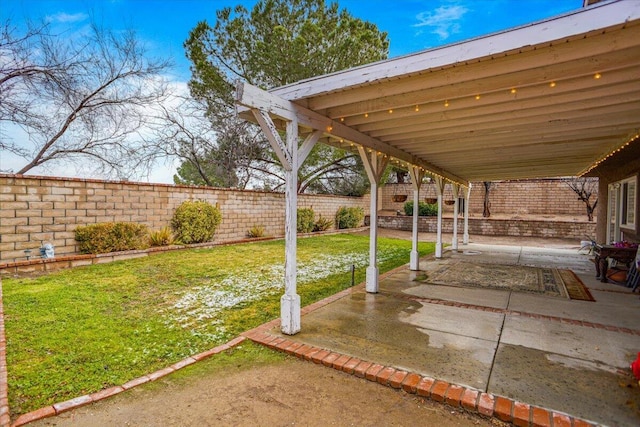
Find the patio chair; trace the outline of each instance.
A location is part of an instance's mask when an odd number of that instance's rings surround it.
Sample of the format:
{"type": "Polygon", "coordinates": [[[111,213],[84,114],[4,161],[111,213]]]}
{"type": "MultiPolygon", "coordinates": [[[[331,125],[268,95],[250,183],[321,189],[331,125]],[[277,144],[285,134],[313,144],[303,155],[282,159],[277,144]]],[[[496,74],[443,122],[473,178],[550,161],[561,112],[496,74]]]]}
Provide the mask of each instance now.
{"type": "Polygon", "coordinates": [[[627,274],[627,278],[626,285],[627,287],[631,287],[633,293],[640,285],[640,270],[639,272],[640,264],[640,247],[636,253],[636,257],[631,264],[627,274]]]}

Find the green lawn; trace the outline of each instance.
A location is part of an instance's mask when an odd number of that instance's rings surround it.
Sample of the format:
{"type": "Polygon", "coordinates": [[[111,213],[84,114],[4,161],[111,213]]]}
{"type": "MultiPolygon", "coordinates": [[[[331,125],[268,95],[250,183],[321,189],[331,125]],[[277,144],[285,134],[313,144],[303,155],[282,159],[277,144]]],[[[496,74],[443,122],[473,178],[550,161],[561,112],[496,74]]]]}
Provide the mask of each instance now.
{"type": "MultiPolygon", "coordinates": [[[[77,268],[35,278],[2,280],[6,329],[10,408],[13,415],[19,414],[128,381],[225,342],[244,331],[278,317],[283,286],[284,241],[279,240],[229,246],[169,252],[138,259],[77,268]]],[[[345,234],[298,239],[298,290],[304,306],[349,287],[351,283],[350,265],[356,265],[356,283],[363,282],[368,261],[368,237],[345,234]]],[[[408,262],[411,241],[380,238],[379,243],[379,270],[384,272],[408,262]]],[[[419,243],[420,255],[433,252],[433,243],[419,243]]]]}

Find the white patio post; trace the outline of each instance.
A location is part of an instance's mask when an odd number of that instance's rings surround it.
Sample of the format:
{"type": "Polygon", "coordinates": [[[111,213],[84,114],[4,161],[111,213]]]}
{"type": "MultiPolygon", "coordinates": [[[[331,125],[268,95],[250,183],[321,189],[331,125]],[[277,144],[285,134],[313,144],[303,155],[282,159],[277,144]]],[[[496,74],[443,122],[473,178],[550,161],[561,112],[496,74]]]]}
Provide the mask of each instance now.
{"type": "Polygon", "coordinates": [[[293,335],[300,331],[300,310],[301,306],[300,297],[297,292],[297,208],[298,136],[297,120],[287,122],[286,135],[286,142],[292,164],[290,170],[285,171],[285,223],[285,292],[281,299],[281,329],[284,334],[293,335]]]}
{"type": "Polygon", "coordinates": [[[369,264],[366,271],[366,291],[370,293],[377,293],[379,288],[378,279],[377,254],[377,218],[378,196],[378,185],[388,162],[388,157],[371,150],[369,154],[362,146],[358,146],[358,150],[368,176],[370,183],[370,193],[371,197],[370,204],[370,241],[369,264]]]}
{"type": "Polygon", "coordinates": [[[464,222],[463,241],[463,245],[467,245],[469,242],[469,226],[468,222],[469,218],[469,206],[471,187],[471,182],[469,185],[464,191],[465,202],[464,205],[464,222]]]}
{"type": "Polygon", "coordinates": [[[266,136],[285,170],[285,291],[281,299],[281,329],[284,334],[293,335],[300,331],[301,325],[300,312],[301,306],[300,297],[297,293],[297,206],[297,176],[299,165],[302,164],[323,132],[317,131],[309,135],[298,150],[298,121],[295,117],[286,122],[286,144],[281,138],[270,116],[264,111],[252,109],[253,114],[266,136]]]}
{"type": "Polygon", "coordinates": [[[413,212],[412,235],[412,249],[410,255],[410,270],[416,271],[419,270],[418,234],[419,202],[419,191],[425,174],[423,170],[416,166],[411,166],[409,169],[413,190],[413,212]]]}
{"type": "Polygon", "coordinates": [[[438,210],[437,215],[437,233],[436,237],[435,258],[442,258],[443,247],[442,238],[442,209],[444,186],[444,182],[443,178],[436,176],[432,179],[434,179],[436,185],[438,210]]]}
{"type": "Polygon", "coordinates": [[[452,248],[452,250],[457,251],[458,249],[458,225],[459,203],[459,185],[451,183],[454,200],[453,225],[452,248]]]}

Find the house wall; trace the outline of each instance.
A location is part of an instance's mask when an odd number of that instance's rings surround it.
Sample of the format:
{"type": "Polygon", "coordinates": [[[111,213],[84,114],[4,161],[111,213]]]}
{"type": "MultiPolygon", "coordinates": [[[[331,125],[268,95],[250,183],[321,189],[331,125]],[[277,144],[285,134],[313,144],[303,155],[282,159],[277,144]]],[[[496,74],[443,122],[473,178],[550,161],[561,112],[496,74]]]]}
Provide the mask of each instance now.
{"type": "MultiPolygon", "coordinates": [[[[79,179],[5,175],[0,174],[0,263],[25,259],[24,249],[38,249],[43,241],[53,243],[56,255],[72,254],[78,252],[74,231],[77,226],[95,223],[118,221],[143,223],[154,231],[168,225],[176,207],[185,200],[205,200],[220,207],[223,218],[213,240],[217,242],[233,241],[245,238],[248,230],[255,225],[265,226],[266,236],[284,236],[284,194],[258,191],[243,191],[218,188],[79,179]]],[[[302,194],[298,196],[298,207],[311,207],[319,215],[333,219],[340,206],[363,207],[368,212],[369,198],[312,195],[302,194]]]]}
{"type": "MultiPolygon", "coordinates": [[[[607,221],[608,193],[608,185],[621,180],[635,176],[639,179],[638,184],[640,184],[640,139],[636,138],[634,141],[615,155],[600,164],[597,168],[590,172],[589,176],[597,176],[599,179],[599,192],[600,196],[597,211],[598,218],[596,230],[596,241],[606,243],[607,221]]],[[[623,238],[632,242],[640,242],[640,189],[636,190],[636,229],[630,229],[620,228],[623,234],[623,238]]]]}
{"type": "MultiPolygon", "coordinates": [[[[586,208],[584,204],[562,179],[542,179],[540,180],[527,180],[499,181],[493,182],[490,191],[491,214],[513,217],[532,215],[551,216],[574,216],[587,220],[586,208]]],[[[413,190],[410,184],[388,184],[382,187],[381,202],[382,209],[403,212],[404,202],[393,202],[393,195],[407,194],[410,201],[413,197],[413,190]]],[[[482,182],[474,182],[472,186],[470,197],[469,211],[471,216],[481,216],[483,212],[485,190],[482,182]]],[[[420,192],[420,200],[430,197],[436,197],[435,184],[422,184],[420,192]]],[[[447,184],[444,194],[444,200],[452,199],[452,192],[447,184]]],[[[453,212],[453,206],[444,204],[444,212],[453,212]]],[[[598,197],[597,193],[591,197],[595,201],[598,197]]]]}

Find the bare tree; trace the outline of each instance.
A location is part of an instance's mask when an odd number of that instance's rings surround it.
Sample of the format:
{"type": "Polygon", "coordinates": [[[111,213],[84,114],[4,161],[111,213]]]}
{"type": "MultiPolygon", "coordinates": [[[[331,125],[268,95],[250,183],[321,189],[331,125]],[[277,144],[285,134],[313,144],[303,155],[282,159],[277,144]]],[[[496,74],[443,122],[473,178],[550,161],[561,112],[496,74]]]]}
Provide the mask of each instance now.
{"type": "Polygon", "coordinates": [[[2,29],[0,44],[0,97],[0,121],[17,125],[26,135],[26,140],[14,140],[6,132],[0,135],[0,147],[24,159],[25,163],[16,173],[24,174],[36,167],[56,162],[82,161],[85,166],[88,160],[104,173],[126,176],[146,170],[154,158],[157,147],[146,143],[137,133],[148,123],[150,111],[167,97],[167,86],[161,76],[171,64],[164,60],[149,60],[133,31],[114,33],[92,25],[89,33],[80,38],[50,33],[47,26],[32,27],[23,35],[16,36],[16,31],[8,20],[2,29]]]}
{"type": "Polygon", "coordinates": [[[206,104],[189,96],[171,96],[170,102],[160,106],[150,127],[153,131],[146,137],[149,145],[156,145],[163,156],[177,158],[182,162],[173,181],[178,184],[201,185],[224,187],[246,188],[252,179],[257,160],[267,148],[268,144],[258,128],[250,130],[251,124],[243,120],[229,119],[221,122],[215,129],[206,113],[206,104]]]}
{"type": "Polygon", "coordinates": [[[492,182],[488,181],[484,181],[483,183],[485,191],[484,194],[483,213],[483,217],[490,217],[491,213],[490,210],[491,205],[490,200],[490,193],[492,186],[492,182]]]}
{"type": "Polygon", "coordinates": [[[564,182],[578,195],[578,199],[585,203],[588,221],[593,221],[593,215],[598,203],[597,193],[598,189],[598,178],[590,177],[575,177],[564,179],[564,182]],[[596,196],[595,201],[591,204],[591,197],[595,194],[596,196]]]}

